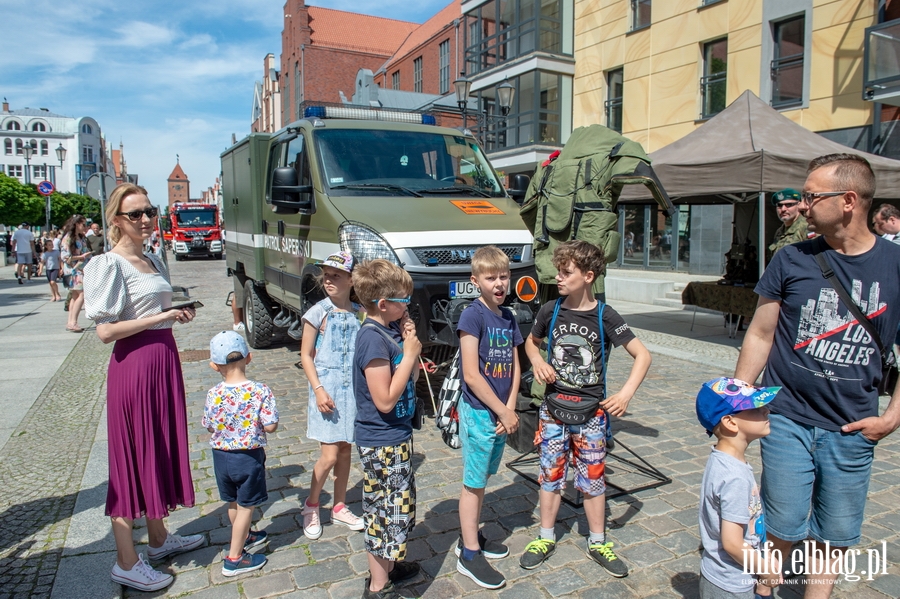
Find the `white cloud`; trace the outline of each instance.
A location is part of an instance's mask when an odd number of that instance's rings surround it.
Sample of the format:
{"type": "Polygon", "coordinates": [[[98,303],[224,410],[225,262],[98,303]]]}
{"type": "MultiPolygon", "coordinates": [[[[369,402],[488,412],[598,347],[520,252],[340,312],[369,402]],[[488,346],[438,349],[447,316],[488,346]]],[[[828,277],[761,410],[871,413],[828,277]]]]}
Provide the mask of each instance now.
{"type": "Polygon", "coordinates": [[[176,32],[166,27],[149,23],[138,21],[133,21],[117,28],[115,32],[119,34],[119,38],[115,40],[110,40],[111,45],[140,48],[169,45],[177,36],[176,32]]]}

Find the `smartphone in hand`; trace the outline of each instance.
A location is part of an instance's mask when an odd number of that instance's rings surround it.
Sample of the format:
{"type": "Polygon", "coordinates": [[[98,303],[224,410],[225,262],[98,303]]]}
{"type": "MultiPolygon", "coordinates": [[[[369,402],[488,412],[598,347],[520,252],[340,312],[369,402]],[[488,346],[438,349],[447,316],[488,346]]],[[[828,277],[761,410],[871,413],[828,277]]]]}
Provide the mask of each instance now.
{"type": "Polygon", "coordinates": [[[171,306],[167,308],[163,308],[162,312],[174,310],[179,310],[183,309],[190,308],[196,309],[204,305],[199,301],[193,301],[191,302],[185,303],[171,306]]]}

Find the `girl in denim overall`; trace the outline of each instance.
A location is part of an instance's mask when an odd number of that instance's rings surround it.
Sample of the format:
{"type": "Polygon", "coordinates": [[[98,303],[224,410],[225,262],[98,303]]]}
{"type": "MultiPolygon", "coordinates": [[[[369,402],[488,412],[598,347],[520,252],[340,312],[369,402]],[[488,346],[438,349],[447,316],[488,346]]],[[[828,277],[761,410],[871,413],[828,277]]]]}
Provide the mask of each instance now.
{"type": "Polygon", "coordinates": [[[314,467],[309,495],[302,510],[304,534],[308,539],[317,539],[323,534],[319,515],[319,495],[332,468],[335,476],[331,519],[356,531],[364,529],[363,521],[349,510],[345,504],[351,460],[351,445],[354,441],[354,424],[356,416],[356,404],[352,379],[353,363],[357,334],[361,324],[361,306],[351,301],[353,257],[347,252],[338,252],[319,264],[323,271],[322,285],[328,297],[315,305],[303,315],[303,332],[301,350],[301,362],[309,383],[308,428],[306,437],[320,441],[321,453],[314,467]]]}

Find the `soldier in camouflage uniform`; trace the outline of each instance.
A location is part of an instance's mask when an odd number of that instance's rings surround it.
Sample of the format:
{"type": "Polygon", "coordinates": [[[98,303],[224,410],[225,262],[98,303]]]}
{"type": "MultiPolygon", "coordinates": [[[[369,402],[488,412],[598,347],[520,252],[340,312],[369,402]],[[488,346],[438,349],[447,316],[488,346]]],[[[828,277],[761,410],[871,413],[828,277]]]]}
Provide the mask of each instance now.
{"type": "Polygon", "coordinates": [[[772,203],[775,207],[779,218],[783,224],[776,230],[773,242],[768,246],[770,259],[779,250],[784,247],[807,239],[807,221],[800,212],[800,206],[801,194],[796,190],[789,187],[773,194],[772,203]]]}

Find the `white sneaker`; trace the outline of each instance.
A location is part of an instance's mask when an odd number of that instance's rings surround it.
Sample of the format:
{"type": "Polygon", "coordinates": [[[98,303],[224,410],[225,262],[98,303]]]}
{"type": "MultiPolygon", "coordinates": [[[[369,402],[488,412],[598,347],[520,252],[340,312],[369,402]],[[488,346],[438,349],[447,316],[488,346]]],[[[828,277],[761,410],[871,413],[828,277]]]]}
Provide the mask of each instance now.
{"type": "Polygon", "coordinates": [[[168,556],[181,553],[195,549],[203,545],[205,541],[203,535],[196,535],[180,536],[169,533],[163,545],[157,548],[149,547],[148,552],[149,559],[155,561],[163,559],[168,556]]]}
{"type": "Polygon", "coordinates": [[[245,332],[245,326],[243,322],[239,322],[241,323],[235,324],[233,326],[233,331],[241,333],[245,332]]]}
{"type": "Polygon", "coordinates": [[[314,540],[320,538],[323,532],[319,517],[319,507],[310,507],[304,501],[304,507],[301,513],[303,516],[303,531],[305,536],[309,539],[314,540]]]}
{"type": "Polygon", "coordinates": [[[362,531],[365,527],[363,519],[352,513],[346,505],[343,505],[339,511],[332,511],[332,521],[343,524],[354,531],[362,531]]]}
{"type": "Polygon", "coordinates": [[[172,575],[155,570],[144,559],[144,555],[139,553],[138,560],[131,570],[124,570],[115,564],[112,570],[111,577],[114,582],[145,592],[156,591],[167,587],[173,583],[174,579],[172,575]]]}

